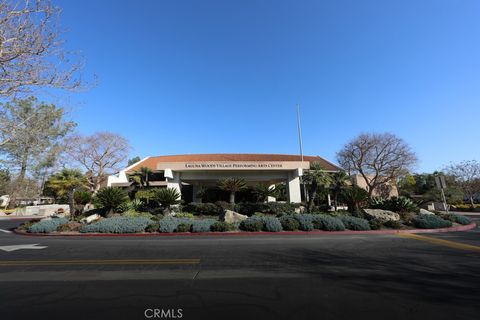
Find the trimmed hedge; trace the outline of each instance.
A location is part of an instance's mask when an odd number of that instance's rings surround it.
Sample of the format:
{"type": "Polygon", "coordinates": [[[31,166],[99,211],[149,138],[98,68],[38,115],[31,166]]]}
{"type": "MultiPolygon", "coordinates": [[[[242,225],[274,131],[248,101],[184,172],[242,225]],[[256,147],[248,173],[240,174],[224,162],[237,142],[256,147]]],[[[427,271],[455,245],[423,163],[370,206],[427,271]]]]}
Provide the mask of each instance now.
{"type": "Polygon", "coordinates": [[[210,230],[214,232],[224,232],[229,231],[233,229],[233,226],[230,224],[223,221],[217,221],[211,225],[210,230]]]}
{"type": "Polygon", "coordinates": [[[416,228],[427,229],[443,228],[450,227],[452,226],[452,222],[447,220],[445,220],[438,216],[434,215],[428,215],[422,214],[420,215],[419,215],[413,219],[413,223],[416,228]]]}
{"type": "Polygon", "coordinates": [[[452,222],[458,223],[463,225],[467,225],[471,223],[471,220],[468,218],[464,216],[455,214],[449,214],[441,217],[452,222]]]}
{"type": "Polygon", "coordinates": [[[83,226],[80,230],[80,232],[85,233],[134,233],[143,232],[153,221],[147,218],[143,217],[127,217],[121,216],[119,217],[114,217],[103,219],[95,223],[88,225],[83,226]]]}
{"type": "Polygon", "coordinates": [[[288,231],[293,231],[298,230],[300,225],[298,221],[295,219],[293,215],[285,215],[281,217],[280,216],[279,220],[282,226],[283,230],[288,231]]]}
{"type": "Polygon", "coordinates": [[[186,223],[185,222],[178,224],[178,225],[175,231],[178,232],[190,232],[192,225],[191,223],[186,223]]]}
{"type": "Polygon", "coordinates": [[[263,217],[259,216],[252,216],[244,220],[240,223],[239,228],[244,231],[255,232],[262,231],[264,226],[264,224],[263,217]]]}
{"type": "Polygon", "coordinates": [[[30,226],[27,230],[27,232],[32,233],[49,233],[57,230],[58,227],[64,224],[68,223],[69,220],[66,218],[51,218],[53,219],[46,220],[42,220],[30,226]]]}
{"type": "Polygon", "coordinates": [[[361,231],[366,230],[371,230],[368,220],[351,216],[343,215],[341,215],[337,217],[342,221],[346,228],[346,229],[353,230],[361,231]]]}
{"type": "Polygon", "coordinates": [[[197,203],[193,202],[183,206],[182,211],[187,212],[193,213],[195,215],[218,215],[222,213],[223,209],[220,207],[212,203],[197,203]]]}
{"type": "Polygon", "coordinates": [[[191,230],[196,233],[199,232],[207,232],[211,231],[211,226],[218,220],[212,219],[204,219],[202,220],[197,220],[193,221],[191,230]]]}
{"type": "Polygon", "coordinates": [[[291,214],[295,213],[295,208],[299,207],[299,204],[287,203],[271,202],[266,203],[240,203],[235,205],[234,211],[238,212],[238,213],[250,216],[258,212],[266,214],[270,214],[278,216],[282,216],[287,214],[291,214]]]}
{"type": "Polygon", "coordinates": [[[263,224],[264,222],[263,229],[264,231],[271,232],[279,232],[283,230],[282,225],[279,220],[278,218],[271,216],[264,216],[263,219],[263,224]]]}
{"type": "MultiPolygon", "coordinates": [[[[189,218],[185,218],[165,217],[159,221],[159,232],[165,233],[169,233],[177,231],[178,226],[181,224],[192,224],[192,222],[189,218]]],[[[181,228],[184,229],[184,227],[181,228]]]]}
{"type": "Polygon", "coordinates": [[[303,231],[311,231],[314,229],[313,222],[313,215],[309,214],[296,214],[292,216],[298,221],[299,225],[299,229],[303,231]]]}
{"type": "Polygon", "coordinates": [[[324,214],[314,214],[312,220],[314,228],[316,229],[328,231],[343,231],[345,230],[345,226],[342,221],[338,218],[334,217],[324,214]]]}

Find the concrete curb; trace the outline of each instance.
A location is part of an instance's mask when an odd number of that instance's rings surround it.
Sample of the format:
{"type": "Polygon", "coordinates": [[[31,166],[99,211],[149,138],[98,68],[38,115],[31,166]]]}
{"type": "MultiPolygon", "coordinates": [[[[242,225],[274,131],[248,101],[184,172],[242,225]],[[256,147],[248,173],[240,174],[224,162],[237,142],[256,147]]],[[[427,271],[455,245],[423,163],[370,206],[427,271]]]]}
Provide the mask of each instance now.
{"type": "Polygon", "coordinates": [[[178,233],[130,233],[122,234],[100,233],[70,234],[58,234],[30,233],[13,230],[14,233],[19,235],[35,237],[94,237],[140,237],[163,236],[233,236],[266,235],[338,235],[372,234],[379,235],[400,234],[405,233],[409,234],[416,233],[439,233],[450,232],[467,231],[477,227],[476,223],[473,222],[468,225],[456,226],[447,228],[429,229],[394,230],[381,230],[359,231],[353,231],[349,230],[345,231],[293,231],[271,232],[214,232],[192,233],[188,232],[178,233]]]}

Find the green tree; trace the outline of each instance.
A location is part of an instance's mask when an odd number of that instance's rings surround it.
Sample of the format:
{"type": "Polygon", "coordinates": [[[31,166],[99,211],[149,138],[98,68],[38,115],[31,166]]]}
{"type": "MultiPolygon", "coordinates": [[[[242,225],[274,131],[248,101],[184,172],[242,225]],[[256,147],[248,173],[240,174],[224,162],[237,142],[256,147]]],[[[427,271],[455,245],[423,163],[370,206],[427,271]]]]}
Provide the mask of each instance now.
{"type": "Polygon", "coordinates": [[[246,188],[246,184],[244,180],[243,179],[235,178],[226,178],[222,180],[221,180],[219,184],[220,189],[225,191],[230,192],[230,202],[231,204],[235,204],[235,196],[236,192],[242,191],[246,188]]]}
{"type": "Polygon", "coordinates": [[[177,204],[181,203],[181,194],[174,188],[157,188],[159,189],[154,189],[154,200],[158,202],[163,209],[164,213],[164,215],[170,215],[171,213],[171,206],[177,204]]]}
{"type": "Polygon", "coordinates": [[[274,186],[263,184],[259,184],[255,186],[253,191],[256,196],[257,196],[259,201],[263,202],[267,201],[269,197],[276,197],[277,193],[276,187],[274,186]]]}
{"type": "Polygon", "coordinates": [[[142,160],[141,159],[139,156],[135,156],[134,158],[128,159],[127,167],[128,166],[130,166],[142,160]]]}
{"type": "Polygon", "coordinates": [[[8,132],[3,134],[2,141],[0,145],[0,152],[4,153],[6,165],[11,169],[19,172],[14,180],[14,186],[10,194],[12,206],[15,202],[16,196],[22,191],[21,188],[29,170],[35,171],[35,169],[48,165],[52,165],[53,159],[48,159],[58,153],[62,140],[75,126],[74,122],[64,120],[65,113],[63,108],[59,108],[52,104],[39,103],[36,98],[32,97],[22,100],[15,100],[4,104],[0,104],[0,123],[13,123],[18,124],[8,132]]]}
{"type": "Polygon", "coordinates": [[[68,202],[70,209],[70,217],[73,219],[75,215],[75,190],[87,187],[88,183],[86,177],[82,174],[80,170],[74,169],[64,169],[58,173],[51,176],[46,183],[46,187],[54,190],[57,195],[61,197],[66,195],[68,198],[68,202]]]}
{"type": "Polygon", "coordinates": [[[331,175],[331,188],[334,200],[334,210],[337,211],[338,205],[338,199],[340,195],[344,188],[348,186],[348,182],[350,181],[350,177],[343,171],[337,171],[331,175]]]}
{"type": "Polygon", "coordinates": [[[366,204],[369,198],[368,192],[364,189],[354,185],[353,186],[346,188],[342,191],[341,196],[344,202],[347,203],[349,211],[358,215],[360,214],[361,207],[366,204]]]}
{"type": "Polygon", "coordinates": [[[303,182],[307,184],[308,186],[309,200],[307,204],[307,211],[310,212],[313,208],[314,201],[320,188],[324,188],[330,185],[332,181],[330,174],[323,170],[323,169],[319,163],[314,162],[310,165],[310,169],[306,171],[303,177],[303,182]]]}
{"type": "Polygon", "coordinates": [[[96,193],[95,198],[95,203],[101,207],[106,210],[107,214],[111,214],[117,212],[122,205],[126,203],[129,199],[127,193],[123,189],[115,187],[106,187],[101,189],[96,193]]]}

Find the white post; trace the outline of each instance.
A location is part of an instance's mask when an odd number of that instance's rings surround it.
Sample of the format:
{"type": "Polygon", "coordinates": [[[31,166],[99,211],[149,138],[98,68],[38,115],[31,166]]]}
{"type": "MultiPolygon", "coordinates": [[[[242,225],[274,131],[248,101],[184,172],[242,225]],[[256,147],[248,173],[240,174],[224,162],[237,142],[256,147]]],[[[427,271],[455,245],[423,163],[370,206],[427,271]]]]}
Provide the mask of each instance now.
{"type": "Polygon", "coordinates": [[[288,182],[287,184],[288,188],[289,202],[294,203],[299,203],[302,201],[301,200],[300,179],[298,174],[298,170],[294,170],[296,171],[290,172],[288,174],[288,182]]]}

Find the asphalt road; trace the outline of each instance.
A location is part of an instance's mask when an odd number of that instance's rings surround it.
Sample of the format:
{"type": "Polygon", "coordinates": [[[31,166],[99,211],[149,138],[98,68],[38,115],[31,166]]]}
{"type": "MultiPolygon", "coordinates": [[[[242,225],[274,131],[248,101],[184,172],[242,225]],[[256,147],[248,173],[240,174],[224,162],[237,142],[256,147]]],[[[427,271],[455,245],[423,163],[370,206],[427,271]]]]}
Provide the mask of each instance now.
{"type": "MultiPolygon", "coordinates": [[[[158,311],[156,319],[380,319],[480,319],[480,228],[466,232],[462,232],[403,237],[397,235],[245,236],[143,237],[115,238],[43,237],[26,237],[0,231],[0,319],[148,319],[154,315],[154,309],[163,310],[163,314],[158,311]],[[3,246],[34,245],[46,248],[2,251],[3,246]]],[[[7,230],[19,222],[0,221],[0,229],[7,230]]]]}

